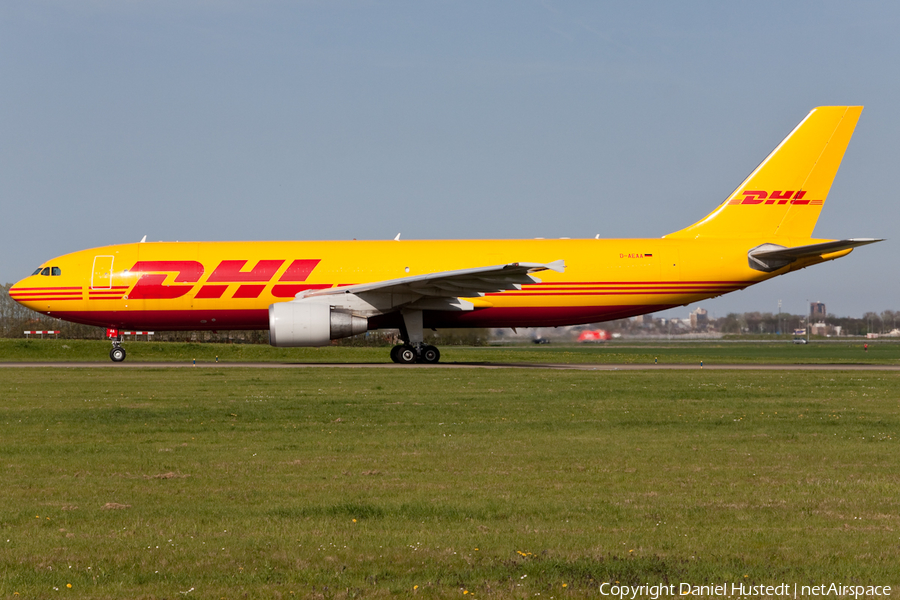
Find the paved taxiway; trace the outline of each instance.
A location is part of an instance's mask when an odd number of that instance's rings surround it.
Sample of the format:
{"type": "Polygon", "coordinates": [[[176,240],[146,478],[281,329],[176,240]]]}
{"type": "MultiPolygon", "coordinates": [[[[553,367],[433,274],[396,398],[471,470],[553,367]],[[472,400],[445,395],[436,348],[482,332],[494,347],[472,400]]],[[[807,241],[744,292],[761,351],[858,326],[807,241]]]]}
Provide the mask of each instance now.
{"type": "Polygon", "coordinates": [[[564,364],[542,363],[490,363],[484,362],[401,365],[393,363],[218,363],[203,362],[195,364],[182,362],[127,362],[123,363],[99,362],[2,362],[0,368],[105,368],[128,369],[161,368],[247,368],[270,369],[309,368],[438,369],[480,368],[487,369],[511,368],[516,369],[528,369],[606,371],[695,370],[732,370],[819,371],[847,370],[858,371],[900,371],[900,364],[706,364],[702,367],[698,364],[564,364]]]}

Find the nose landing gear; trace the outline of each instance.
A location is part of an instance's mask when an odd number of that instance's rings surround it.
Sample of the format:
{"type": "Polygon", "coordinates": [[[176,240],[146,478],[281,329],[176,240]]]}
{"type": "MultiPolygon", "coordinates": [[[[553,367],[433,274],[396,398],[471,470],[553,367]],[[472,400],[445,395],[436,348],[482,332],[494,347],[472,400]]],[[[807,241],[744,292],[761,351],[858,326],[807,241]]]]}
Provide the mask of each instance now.
{"type": "Polygon", "coordinates": [[[115,345],[110,351],[109,355],[111,360],[114,362],[120,362],[124,361],[126,357],[125,349],[118,345],[115,345]]]}
{"type": "Polygon", "coordinates": [[[111,340],[112,346],[113,346],[109,353],[110,359],[114,362],[120,362],[124,361],[126,357],[126,353],[124,349],[121,345],[123,340],[122,336],[117,329],[107,329],[107,335],[111,340]]]}

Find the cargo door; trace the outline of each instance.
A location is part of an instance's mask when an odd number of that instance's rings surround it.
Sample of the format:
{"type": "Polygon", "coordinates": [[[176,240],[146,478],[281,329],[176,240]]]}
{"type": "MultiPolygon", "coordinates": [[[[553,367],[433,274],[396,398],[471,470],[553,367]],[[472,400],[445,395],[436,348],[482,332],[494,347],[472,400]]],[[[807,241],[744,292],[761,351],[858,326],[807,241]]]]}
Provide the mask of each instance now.
{"type": "Polygon", "coordinates": [[[95,256],[93,266],[91,281],[91,289],[111,289],[112,283],[113,256],[95,256]]]}

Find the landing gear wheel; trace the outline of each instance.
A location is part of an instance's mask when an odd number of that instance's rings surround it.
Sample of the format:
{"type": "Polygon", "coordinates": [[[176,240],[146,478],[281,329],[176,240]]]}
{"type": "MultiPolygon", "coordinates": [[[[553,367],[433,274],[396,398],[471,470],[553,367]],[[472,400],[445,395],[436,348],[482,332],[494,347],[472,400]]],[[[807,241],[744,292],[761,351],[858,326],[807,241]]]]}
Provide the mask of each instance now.
{"type": "Polygon", "coordinates": [[[399,354],[400,350],[405,346],[402,345],[397,345],[392,347],[390,351],[390,356],[391,360],[395,363],[400,363],[399,354]]]}
{"type": "Polygon", "coordinates": [[[421,350],[420,357],[420,362],[430,364],[434,364],[439,362],[440,358],[440,352],[437,347],[429,345],[425,345],[421,350]]]}
{"type": "Polygon", "coordinates": [[[399,348],[396,353],[398,363],[403,364],[413,364],[418,360],[418,355],[415,349],[412,346],[405,345],[397,347],[399,348]]]}
{"type": "Polygon", "coordinates": [[[109,355],[111,360],[114,362],[120,362],[124,361],[126,357],[126,353],[123,347],[113,347],[110,351],[109,355]]]}

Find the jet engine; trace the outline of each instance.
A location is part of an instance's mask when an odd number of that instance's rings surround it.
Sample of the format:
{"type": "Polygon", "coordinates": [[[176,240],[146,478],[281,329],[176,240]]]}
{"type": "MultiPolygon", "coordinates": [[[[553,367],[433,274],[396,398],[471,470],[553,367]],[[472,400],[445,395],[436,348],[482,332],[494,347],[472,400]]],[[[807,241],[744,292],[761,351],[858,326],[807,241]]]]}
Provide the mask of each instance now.
{"type": "Polygon", "coordinates": [[[331,340],[352,336],[367,331],[367,318],[356,315],[348,311],[333,308],[327,303],[300,301],[290,301],[269,305],[270,345],[280,347],[312,347],[328,345],[331,340]]]}

